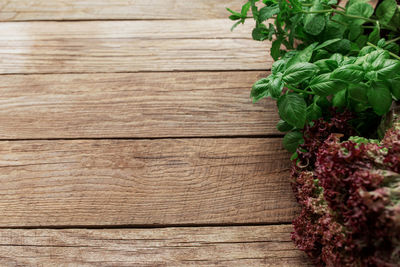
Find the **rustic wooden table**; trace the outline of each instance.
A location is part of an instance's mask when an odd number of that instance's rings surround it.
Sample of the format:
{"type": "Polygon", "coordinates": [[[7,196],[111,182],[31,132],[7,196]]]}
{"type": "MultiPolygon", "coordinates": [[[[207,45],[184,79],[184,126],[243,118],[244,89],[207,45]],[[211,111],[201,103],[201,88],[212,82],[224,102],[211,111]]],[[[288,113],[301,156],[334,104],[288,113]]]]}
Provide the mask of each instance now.
{"type": "Polygon", "coordinates": [[[281,146],[281,136],[273,127],[278,120],[274,103],[266,101],[251,105],[248,89],[256,79],[265,75],[272,61],[268,55],[269,43],[259,43],[251,40],[251,22],[231,32],[225,7],[240,8],[243,0],[0,0],[0,225],[0,266],[176,266],[182,265],[255,266],[309,266],[303,253],[296,250],[290,240],[291,220],[298,210],[289,186],[289,166],[288,155],[281,146]]]}

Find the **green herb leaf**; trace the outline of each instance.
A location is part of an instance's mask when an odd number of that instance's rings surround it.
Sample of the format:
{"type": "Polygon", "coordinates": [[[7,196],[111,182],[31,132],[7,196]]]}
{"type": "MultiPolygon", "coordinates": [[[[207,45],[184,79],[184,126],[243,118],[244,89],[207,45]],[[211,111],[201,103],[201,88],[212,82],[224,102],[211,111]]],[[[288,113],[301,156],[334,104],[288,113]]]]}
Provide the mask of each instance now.
{"type": "Polygon", "coordinates": [[[279,40],[276,40],[272,42],[271,51],[271,55],[274,60],[277,60],[280,56],[280,50],[281,44],[281,40],[277,39],[279,40]]]}
{"type": "Polygon", "coordinates": [[[252,99],[253,97],[253,102],[256,102],[265,97],[266,97],[270,96],[269,89],[269,84],[270,80],[267,78],[263,78],[254,83],[254,84],[252,87],[251,93],[250,95],[252,99]]]}
{"type": "Polygon", "coordinates": [[[338,38],[334,39],[328,40],[324,42],[316,47],[315,46],[315,50],[321,49],[333,44],[338,42],[339,40],[340,42],[340,38],[338,38]]]}
{"type": "Polygon", "coordinates": [[[346,106],[346,96],[347,90],[342,90],[335,94],[332,99],[332,105],[335,107],[342,108],[346,106]]]}
{"type": "Polygon", "coordinates": [[[301,62],[293,65],[286,69],[283,76],[283,80],[287,83],[292,84],[297,84],[302,82],[307,79],[312,77],[315,73],[317,71],[318,67],[311,63],[301,62]]]}
{"type": "Polygon", "coordinates": [[[366,84],[362,83],[357,83],[359,84],[353,84],[349,85],[348,90],[348,97],[356,102],[367,104],[368,102],[367,91],[368,93],[369,88],[366,84]]]}
{"type": "Polygon", "coordinates": [[[397,77],[393,79],[389,79],[388,82],[389,82],[391,91],[393,96],[396,100],[400,100],[400,77],[397,77]]]}
{"type": "Polygon", "coordinates": [[[393,17],[395,13],[397,8],[397,4],[396,0],[385,0],[377,7],[376,12],[376,16],[378,17],[381,24],[386,24],[390,22],[393,17]]]}
{"type": "Polygon", "coordinates": [[[290,93],[281,96],[278,100],[278,108],[280,117],[291,125],[297,128],[302,129],[306,121],[306,110],[307,106],[305,100],[301,95],[294,93],[290,93]]]}
{"type": "Polygon", "coordinates": [[[379,78],[383,80],[387,78],[390,78],[390,75],[395,74],[399,71],[400,67],[400,61],[398,60],[396,60],[386,59],[380,69],[377,69],[377,73],[378,77],[379,78]]]}
{"type": "Polygon", "coordinates": [[[270,86],[269,90],[271,97],[277,99],[281,95],[283,87],[282,76],[272,75],[270,77],[270,86]]]}
{"type": "MultiPolygon", "coordinates": [[[[324,14],[316,13],[310,13],[305,16],[304,21],[304,31],[312,35],[317,35],[321,33],[324,29],[326,24],[325,16],[324,14]]],[[[323,10],[324,8],[321,2],[317,1],[314,1],[314,3],[310,10],[312,12],[323,10]]]]}
{"type": "Polygon", "coordinates": [[[279,6],[276,3],[275,5],[267,6],[264,7],[259,10],[259,22],[263,22],[280,12],[279,6]]]}
{"type": "Polygon", "coordinates": [[[262,41],[268,39],[268,30],[264,24],[260,24],[255,28],[253,29],[252,34],[253,39],[258,41],[262,41]]]}
{"type": "Polygon", "coordinates": [[[276,61],[273,63],[271,71],[273,75],[274,74],[283,73],[285,69],[286,65],[286,64],[285,60],[281,60],[283,59],[276,61]]]}
{"type": "MultiPolygon", "coordinates": [[[[353,4],[348,7],[346,13],[350,15],[357,16],[365,18],[370,18],[372,15],[374,11],[373,7],[369,4],[364,2],[358,2],[353,4]]],[[[352,24],[356,24],[360,26],[365,22],[367,21],[363,19],[353,19],[352,22],[352,24]]]]}
{"type": "Polygon", "coordinates": [[[362,81],[364,77],[364,71],[362,67],[354,64],[348,64],[350,65],[345,65],[340,67],[334,71],[331,75],[331,79],[338,80],[347,83],[357,83],[362,81]]]}
{"type": "Polygon", "coordinates": [[[242,6],[241,13],[242,18],[246,18],[249,10],[251,6],[251,2],[248,2],[242,6]]]}
{"type": "Polygon", "coordinates": [[[283,140],[283,144],[286,150],[287,149],[289,152],[294,153],[297,149],[297,148],[300,144],[304,143],[304,141],[302,133],[297,131],[293,131],[295,132],[290,132],[285,135],[283,140]]]}
{"type": "Polygon", "coordinates": [[[368,38],[368,40],[370,43],[377,44],[377,43],[380,39],[380,28],[378,24],[374,27],[374,28],[372,32],[370,34],[368,38]]]}
{"type": "Polygon", "coordinates": [[[293,129],[293,126],[292,126],[283,120],[281,120],[277,123],[276,128],[279,130],[277,131],[283,132],[287,132],[293,129]]]}
{"type": "Polygon", "coordinates": [[[314,120],[316,120],[322,117],[322,111],[320,107],[315,103],[313,103],[307,107],[307,121],[310,122],[314,120]]]}
{"type": "Polygon", "coordinates": [[[318,95],[322,96],[326,96],[334,94],[342,90],[343,88],[343,84],[337,81],[330,79],[330,73],[326,73],[315,77],[312,79],[309,86],[312,90],[314,92],[318,95]]]}
{"type": "Polygon", "coordinates": [[[289,67],[297,63],[304,62],[309,62],[311,59],[316,46],[317,46],[318,43],[314,43],[308,46],[302,50],[298,52],[292,57],[289,60],[287,64],[287,67],[289,67]]]}
{"type": "Polygon", "coordinates": [[[373,82],[371,88],[370,87],[367,93],[368,99],[368,100],[376,114],[379,115],[383,115],[387,113],[389,111],[392,104],[392,97],[389,88],[386,83],[382,82],[373,82]]]}

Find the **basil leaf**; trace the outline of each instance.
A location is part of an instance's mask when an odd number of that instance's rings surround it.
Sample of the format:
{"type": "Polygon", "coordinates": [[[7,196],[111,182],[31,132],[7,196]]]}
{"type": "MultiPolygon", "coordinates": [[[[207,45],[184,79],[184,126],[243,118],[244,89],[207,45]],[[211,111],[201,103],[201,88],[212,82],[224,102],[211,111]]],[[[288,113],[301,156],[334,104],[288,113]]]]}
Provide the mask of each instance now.
{"type": "Polygon", "coordinates": [[[300,144],[304,143],[303,134],[300,132],[296,131],[294,132],[290,132],[285,135],[283,139],[283,144],[284,148],[288,150],[289,152],[294,153],[297,149],[300,144]]]}
{"type": "Polygon", "coordinates": [[[380,79],[384,80],[391,77],[389,76],[398,72],[400,68],[400,61],[398,60],[396,60],[386,59],[380,69],[377,69],[377,74],[380,79]]]}
{"type": "Polygon", "coordinates": [[[334,107],[336,107],[341,108],[346,106],[346,91],[348,90],[342,90],[334,95],[332,99],[332,103],[334,107]]]}
{"type": "Polygon", "coordinates": [[[379,115],[383,115],[387,113],[389,111],[392,104],[392,96],[390,91],[386,83],[382,82],[373,82],[367,93],[368,100],[376,114],[379,115]]]}
{"type": "Polygon", "coordinates": [[[301,95],[294,93],[290,93],[281,96],[278,100],[278,108],[280,117],[291,125],[297,128],[302,129],[306,121],[306,110],[307,106],[305,100],[301,95]]]}
{"type": "Polygon", "coordinates": [[[269,82],[270,82],[269,78],[263,78],[254,83],[254,84],[252,87],[251,93],[250,95],[252,99],[253,97],[253,102],[256,102],[265,97],[266,97],[270,96],[269,89],[269,82]]]}
{"type": "Polygon", "coordinates": [[[330,79],[330,73],[326,73],[315,77],[311,80],[309,87],[318,95],[322,96],[326,96],[334,94],[342,90],[343,88],[343,84],[337,81],[330,79]]]}
{"type": "Polygon", "coordinates": [[[354,64],[348,64],[350,65],[345,65],[340,67],[334,71],[331,75],[331,79],[342,81],[348,83],[357,83],[362,81],[364,77],[364,72],[362,67],[354,64]]]}
{"type": "Polygon", "coordinates": [[[393,79],[389,79],[388,82],[389,82],[392,94],[396,100],[400,100],[400,77],[397,77],[393,79]]]}
{"type": "Polygon", "coordinates": [[[313,43],[297,53],[292,57],[289,60],[287,64],[287,68],[297,63],[304,62],[309,62],[311,59],[316,46],[319,43],[313,43]]]}
{"type": "Polygon", "coordinates": [[[272,66],[271,72],[274,74],[280,73],[284,71],[286,66],[286,64],[285,60],[281,60],[283,59],[276,61],[275,61],[272,66]]]}
{"type": "Polygon", "coordinates": [[[336,39],[328,40],[326,41],[316,47],[315,46],[315,50],[321,49],[326,47],[337,42],[341,40],[340,38],[334,38],[336,39]]]}
{"type": "Polygon", "coordinates": [[[367,85],[363,83],[358,83],[360,84],[351,84],[348,88],[348,97],[353,100],[360,103],[367,104],[368,102],[368,100],[367,93],[369,89],[367,85]]]}
{"type": "Polygon", "coordinates": [[[271,97],[277,99],[281,95],[283,87],[282,76],[271,75],[270,82],[269,90],[271,97]]]}
{"type": "Polygon", "coordinates": [[[293,84],[297,84],[302,82],[307,79],[312,77],[314,75],[318,68],[317,66],[311,63],[307,63],[301,62],[303,63],[298,63],[291,66],[284,72],[283,79],[286,83],[293,84]]]}
{"type": "Polygon", "coordinates": [[[279,130],[277,131],[283,132],[287,132],[293,129],[293,126],[292,126],[283,120],[281,120],[277,123],[276,128],[279,130]]]}
{"type": "Polygon", "coordinates": [[[386,24],[390,22],[395,13],[397,8],[397,4],[396,0],[385,0],[381,3],[380,3],[376,10],[376,15],[378,18],[381,24],[386,24]]]}
{"type": "Polygon", "coordinates": [[[307,121],[312,122],[310,121],[316,120],[322,117],[322,111],[320,107],[315,103],[314,103],[307,107],[307,121]]]}

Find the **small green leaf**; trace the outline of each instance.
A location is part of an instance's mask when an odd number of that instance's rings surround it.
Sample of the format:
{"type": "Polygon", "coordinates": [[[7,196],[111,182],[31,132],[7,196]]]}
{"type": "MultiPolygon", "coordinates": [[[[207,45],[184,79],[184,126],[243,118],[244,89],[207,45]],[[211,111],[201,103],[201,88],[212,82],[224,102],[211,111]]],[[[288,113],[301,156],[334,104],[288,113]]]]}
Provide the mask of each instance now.
{"type": "Polygon", "coordinates": [[[345,65],[340,67],[334,71],[331,75],[331,79],[338,80],[347,83],[357,83],[362,81],[364,77],[364,71],[362,67],[354,64],[348,64],[350,65],[345,65]]]}
{"type": "Polygon", "coordinates": [[[288,150],[289,152],[294,153],[297,149],[300,144],[304,143],[303,135],[301,132],[295,131],[294,132],[290,132],[285,135],[283,140],[283,144],[284,148],[288,150]]]}
{"type": "Polygon", "coordinates": [[[363,28],[359,26],[361,25],[355,24],[351,24],[349,27],[349,34],[348,38],[350,41],[354,41],[362,34],[363,30],[363,28]]]}
{"type": "MultiPolygon", "coordinates": [[[[346,13],[350,15],[357,16],[365,18],[367,18],[371,17],[374,11],[373,7],[369,4],[364,2],[358,2],[353,4],[348,7],[346,13]]],[[[360,26],[365,22],[367,22],[363,19],[354,19],[352,20],[353,24],[356,24],[360,26]]]]}
{"type": "Polygon", "coordinates": [[[343,55],[339,53],[336,53],[334,54],[329,58],[336,61],[339,67],[341,65],[344,59],[343,55]]]}
{"type": "Polygon", "coordinates": [[[281,40],[277,39],[279,40],[276,40],[272,42],[271,51],[271,55],[274,60],[277,60],[280,56],[280,50],[281,44],[281,40]]]}
{"type": "Polygon", "coordinates": [[[287,132],[293,129],[293,126],[292,126],[283,120],[281,120],[277,123],[276,128],[279,130],[277,131],[283,132],[287,132]]]}
{"type": "Polygon", "coordinates": [[[241,14],[242,18],[246,18],[249,10],[251,6],[251,2],[248,2],[242,6],[241,14]]]}
{"type": "MultiPolygon", "coordinates": [[[[325,15],[320,13],[310,13],[305,16],[304,21],[304,30],[309,34],[313,35],[317,35],[321,33],[324,30],[326,23],[325,15]]],[[[321,2],[317,1],[314,1],[314,3],[310,10],[312,12],[323,10],[324,8],[321,2]]]]}
{"type": "Polygon", "coordinates": [[[320,107],[315,103],[313,103],[307,107],[307,121],[311,122],[312,121],[316,120],[322,117],[322,111],[320,107]]]}
{"type": "Polygon", "coordinates": [[[262,41],[268,39],[268,29],[266,29],[266,26],[262,24],[260,24],[260,25],[253,29],[252,34],[253,39],[258,41],[262,41]]]}
{"type": "Polygon", "coordinates": [[[231,32],[232,31],[242,22],[240,21],[236,22],[231,28],[231,32]]]}
{"type": "Polygon", "coordinates": [[[340,38],[336,38],[334,39],[328,40],[324,42],[316,47],[315,46],[315,50],[321,49],[333,44],[336,43],[341,40],[340,38]]]}
{"type": "Polygon", "coordinates": [[[304,26],[304,30],[308,33],[312,35],[317,35],[321,33],[324,30],[326,21],[325,18],[326,17],[322,14],[308,14],[305,19],[304,26]]]}
{"type": "Polygon", "coordinates": [[[301,62],[302,63],[297,63],[293,65],[286,69],[283,76],[283,80],[287,83],[292,84],[297,84],[303,82],[303,81],[312,77],[318,69],[319,68],[315,65],[311,63],[301,62]]]}
{"type": "Polygon", "coordinates": [[[374,49],[376,48],[374,48],[370,46],[367,46],[363,47],[360,51],[358,55],[359,55],[359,57],[366,55],[376,50],[374,49]]]}
{"type": "Polygon", "coordinates": [[[286,64],[285,60],[281,59],[282,60],[278,60],[273,63],[271,72],[274,74],[283,73],[285,69],[286,65],[286,64]]]}
{"type": "Polygon", "coordinates": [[[326,96],[334,94],[344,89],[343,84],[340,82],[330,79],[330,73],[326,73],[315,77],[311,80],[309,87],[318,95],[322,96],[326,96]]]}
{"type": "Polygon", "coordinates": [[[334,95],[332,99],[332,103],[334,107],[342,108],[346,106],[346,91],[348,90],[342,90],[334,95]]]}
{"type": "Polygon", "coordinates": [[[270,82],[270,86],[269,90],[271,97],[277,99],[281,95],[283,87],[282,76],[279,76],[271,75],[270,82]]]}
{"type": "Polygon", "coordinates": [[[278,5],[276,3],[275,5],[267,6],[264,7],[259,10],[259,21],[260,23],[265,21],[275,15],[279,13],[280,10],[278,5]]]}
{"type": "Polygon", "coordinates": [[[400,46],[398,44],[394,43],[390,43],[386,45],[385,44],[384,49],[397,55],[398,54],[400,53],[400,46]]]}
{"type": "Polygon", "coordinates": [[[316,46],[317,46],[318,43],[313,43],[302,50],[297,52],[294,56],[290,58],[287,64],[287,67],[289,67],[297,63],[304,62],[309,62],[311,59],[316,46]]]}
{"type": "Polygon", "coordinates": [[[370,34],[368,38],[368,41],[374,44],[378,44],[377,43],[380,39],[380,28],[378,24],[374,27],[374,28],[372,32],[370,34]]]}
{"type": "Polygon", "coordinates": [[[281,96],[278,100],[278,108],[280,117],[291,125],[297,128],[302,129],[306,121],[306,110],[307,106],[305,100],[301,95],[294,93],[290,93],[281,96]]]}
{"type": "Polygon", "coordinates": [[[228,8],[225,9],[234,15],[240,18],[241,18],[241,14],[232,10],[228,8]]]}
{"type": "Polygon", "coordinates": [[[376,15],[378,18],[381,24],[386,24],[390,22],[395,13],[397,8],[397,4],[396,0],[385,0],[381,3],[380,3],[376,10],[376,15]]]}
{"type": "Polygon", "coordinates": [[[253,102],[256,102],[265,97],[266,97],[270,96],[269,89],[269,82],[270,82],[269,78],[263,78],[254,83],[254,84],[252,87],[251,93],[250,95],[252,99],[253,97],[253,102]]]}
{"type": "Polygon", "coordinates": [[[370,53],[365,56],[365,62],[370,64],[371,68],[375,70],[382,68],[384,66],[385,62],[389,57],[389,55],[386,51],[382,50],[377,50],[370,53]]]}
{"type": "Polygon", "coordinates": [[[392,96],[390,91],[386,83],[382,82],[373,82],[371,88],[370,87],[367,93],[368,99],[368,100],[376,114],[379,115],[383,115],[387,113],[389,111],[392,104],[392,96]]]}

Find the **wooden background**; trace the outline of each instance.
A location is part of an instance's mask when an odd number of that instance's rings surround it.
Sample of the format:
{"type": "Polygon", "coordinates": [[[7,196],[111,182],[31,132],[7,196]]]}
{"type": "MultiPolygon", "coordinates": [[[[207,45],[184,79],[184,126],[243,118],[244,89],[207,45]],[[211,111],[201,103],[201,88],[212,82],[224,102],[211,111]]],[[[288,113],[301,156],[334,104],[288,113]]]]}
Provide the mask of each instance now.
{"type": "Polygon", "coordinates": [[[249,89],[255,80],[266,75],[272,63],[269,53],[270,42],[261,43],[251,40],[252,22],[232,32],[225,6],[239,10],[244,0],[0,0],[0,225],[0,266],[310,266],[303,253],[295,249],[290,239],[291,221],[298,211],[289,186],[289,156],[281,146],[281,136],[274,127],[278,119],[274,103],[267,100],[253,105],[249,97],[249,89]]]}

